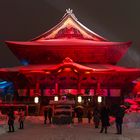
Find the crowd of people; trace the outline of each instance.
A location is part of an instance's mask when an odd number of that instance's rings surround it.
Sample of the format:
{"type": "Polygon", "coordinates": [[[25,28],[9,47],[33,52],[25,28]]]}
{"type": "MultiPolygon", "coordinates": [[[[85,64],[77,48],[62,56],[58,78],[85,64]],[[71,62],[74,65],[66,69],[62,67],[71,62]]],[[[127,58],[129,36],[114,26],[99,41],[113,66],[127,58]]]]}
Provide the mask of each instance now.
{"type": "MultiPolygon", "coordinates": [[[[110,125],[110,119],[109,121],[110,115],[114,117],[115,118],[116,128],[116,134],[122,134],[122,130],[123,118],[125,114],[125,109],[120,106],[121,105],[116,105],[115,109],[113,109],[113,111],[108,107],[104,105],[103,105],[99,107],[95,106],[92,110],[91,108],[86,110],[86,116],[88,119],[88,123],[90,124],[92,119],[93,119],[93,123],[95,128],[99,128],[100,126],[100,133],[107,133],[107,130],[110,125]]],[[[14,125],[15,119],[18,115],[19,129],[24,129],[24,127],[25,113],[23,109],[19,109],[15,117],[15,113],[13,109],[9,109],[7,113],[8,121],[8,125],[9,131],[7,132],[14,132],[15,130],[14,125]]],[[[48,107],[44,109],[44,124],[47,124],[47,118],[50,125],[51,123],[52,125],[52,121],[53,111],[51,107],[48,107]]],[[[85,117],[84,111],[83,108],[79,107],[74,110],[75,116],[74,114],[73,119],[74,117],[78,118],[78,123],[82,123],[83,119],[83,115],[85,117]]]]}
{"type": "MultiPolygon", "coordinates": [[[[109,117],[110,115],[114,117],[115,118],[116,128],[116,134],[122,134],[122,128],[123,118],[125,113],[125,109],[120,106],[121,105],[116,105],[116,107],[112,110],[108,107],[104,105],[103,105],[99,107],[95,106],[94,109],[88,109],[86,115],[86,116],[88,119],[88,123],[91,123],[92,117],[93,119],[93,123],[95,127],[95,128],[99,128],[100,125],[101,131],[100,129],[100,133],[104,133],[103,132],[107,133],[107,130],[110,125],[110,117],[109,117]]],[[[78,123],[82,123],[84,114],[84,112],[83,108],[79,106],[79,107],[74,110],[74,111],[76,115],[73,116],[73,118],[76,117],[78,118],[78,123]]],[[[49,108],[45,108],[44,111],[44,124],[48,123],[47,122],[47,117],[49,120],[50,125],[52,122],[52,109],[50,106],[49,108]]]]}
{"type": "MultiPolygon", "coordinates": [[[[101,128],[100,133],[104,133],[103,132],[107,133],[107,130],[110,125],[110,116],[113,116],[115,118],[116,128],[117,131],[116,134],[122,134],[122,130],[123,118],[125,113],[125,109],[120,106],[121,105],[116,105],[116,107],[112,110],[108,107],[104,105],[103,105],[99,107],[95,106],[93,110],[89,109],[87,111],[87,115],[86,115],[88,119],[88,123],[90,123],[92,118],[93,118],[93,121],[95,128],[99,128],[100,123],[101,124],[101,128]]],[[[76,110],[76,116],[78,119],[78,123],[82,123],[83,114],[83,110],[82,108],[78,108],[80,109],[76,110]]]]}
{"type": "Polygon", "coordinates": [[[25,114],[23,110],[24,109],[19,109],[19,110],[16,114],[13,109],[14,108],[12,108],[8,110],[7,115],[8,119],[8,123],[9,131],[7,132],[14,132],[15,130],[14,124],[16,116],[15,115],[19,116],[18,117],[19,127],[19,129],[24,129],[24,126],[25,114]]]}

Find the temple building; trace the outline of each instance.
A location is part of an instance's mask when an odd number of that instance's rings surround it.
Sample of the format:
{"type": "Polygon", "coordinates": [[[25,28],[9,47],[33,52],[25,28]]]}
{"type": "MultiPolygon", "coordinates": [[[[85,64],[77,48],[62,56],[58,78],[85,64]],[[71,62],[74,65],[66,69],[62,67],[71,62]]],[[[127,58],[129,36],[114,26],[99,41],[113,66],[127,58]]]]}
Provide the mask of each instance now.
{"type": "Polygon", "coordinates": [[[15,101],[21,101],[28,102],[33,101],[34,96],[38,96],[42,105],[43,105],[55,96],[61,97],[62,96],[69,96],[76,97],[79,95],[83,96],[83,99],[88,99],[95,100],[97,96],[101,96],[105,97],[104,101],[111,104],[114,102],[118,102],[122,101],[124,97],[128,95],[131,90],[132,85],[132,81],[140,77],[140,69],[134,68],[129,68],[123,67],[116,65],[118,61],[122,58],[127,51],[131,45],[131,42],[112,42],[97,34],[92,31],[82,24],[78,20],[71,9],[68,9],[58,24],[52,28],[48,31],[33,39],[28,41],[7,41],[5,42],[9,48],[13,53],[20,61],[24,65],[15,67],[7,68],[0,68],[0,78],[7,81],[13,82],[15,90],[15,101]]]}

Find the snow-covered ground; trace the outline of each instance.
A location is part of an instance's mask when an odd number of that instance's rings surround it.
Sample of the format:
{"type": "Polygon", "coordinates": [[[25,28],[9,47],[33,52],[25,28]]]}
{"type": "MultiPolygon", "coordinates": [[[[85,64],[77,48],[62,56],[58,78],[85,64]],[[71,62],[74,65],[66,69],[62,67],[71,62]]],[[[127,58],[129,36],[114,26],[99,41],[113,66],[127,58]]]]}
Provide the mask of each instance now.
{"type": "Polygon", "coordinates": [[[88,125],[86,117],[81,125],[77,123],[77,118],[74,119],[74,124],[70,125],[49,125],[51,124],[44,125],[43,123],[44,119],[43,116],[27,116],[25,122],[25,129],[23,130],[19,130],[18,127],[18,119],[16,119],[15,124],[15,126],[16,132],[12,133],[5,133],[8,129],[7,125],[3,123],[7,123],[6,121],[1,124],[0,127],[0,140],[48,140],[139,140],[140,138],[140,124],[140,114],[138,113],[131,113],[126,115],[125,114],[123,130],[123,134],[122,135],[118,135],[114,134],[116,133],[115,123],[112,122],[111,125],[108,130],[108,134],[100,133],[99,134],[100,128],[95,130],[93,123],[89,124],[88,125]]]}
{"type": "Polygon", "coordinates": [[[7,116],[6,115],[2,115],[0,112],[0,134],[6,133],[6,132],[7,127],[6,129],[7,125],[6,127],[7,120],[7,116]]]}
{"type": "Polygon", "coordinates": [[[124,126],[127,128],[134,129],[132,128],[136,129],[140,129],[140,113],[136,112],[132,112],[127,114],[126,114],[124,118],[124,126]]]}

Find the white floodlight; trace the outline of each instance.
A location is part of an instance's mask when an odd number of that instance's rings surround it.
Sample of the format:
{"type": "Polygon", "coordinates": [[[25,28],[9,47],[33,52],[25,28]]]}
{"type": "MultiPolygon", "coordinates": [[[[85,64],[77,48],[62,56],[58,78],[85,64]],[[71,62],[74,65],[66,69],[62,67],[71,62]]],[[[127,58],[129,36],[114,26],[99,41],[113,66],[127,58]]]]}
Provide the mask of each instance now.
{"type": "Polygon", "coordinates": [[[102,102],[102,96],[98,96],[97,100],[99,104],[100,103],[102,102]]]}
{"type": "Polygon", "coordinates": [[[35,97],[34,100],[34,101],[36,104],[39,103],[39,97],[35,97]]]}
{"type": "Polygon", "coordinates": [[[78,96],[78,103],[81,103],[82,101],[82,97],[80,96],[78,96]]]}
{"type": "Polygon", "coordinates": [[[55,96],[54,99],[54,101],[58,101],[58,96],[55,96]]]}

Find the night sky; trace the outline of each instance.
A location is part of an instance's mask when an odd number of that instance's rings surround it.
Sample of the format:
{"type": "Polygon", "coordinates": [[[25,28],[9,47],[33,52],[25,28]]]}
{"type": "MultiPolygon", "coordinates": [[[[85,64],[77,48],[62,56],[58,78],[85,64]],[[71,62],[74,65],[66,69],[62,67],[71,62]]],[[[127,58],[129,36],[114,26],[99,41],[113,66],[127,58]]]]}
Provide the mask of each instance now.
{"type": "Polygon", "coordinates": [[[106,38],[111,41],[132,41],[133,43],[131,47],[124,57],[121,60],[117,65],[132,67],[140,67],[140,0],[0,0],[0,67],[6,67],[15,66],[20,64],[18,60],[12,53],[4,43],[4,40],[19,41],[24,41],[29,40],[43,33],[51,28],[58,23],[64,14],[65,13],[65,9],[69,8],[73,9],[74,13],[80,22],[96,33],[106,38]]]}

